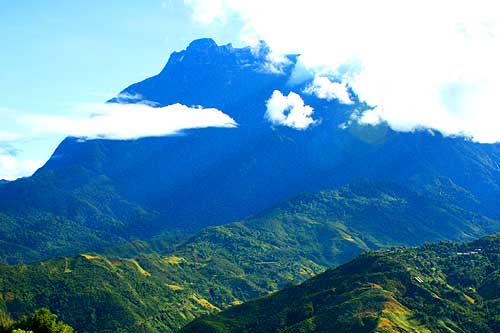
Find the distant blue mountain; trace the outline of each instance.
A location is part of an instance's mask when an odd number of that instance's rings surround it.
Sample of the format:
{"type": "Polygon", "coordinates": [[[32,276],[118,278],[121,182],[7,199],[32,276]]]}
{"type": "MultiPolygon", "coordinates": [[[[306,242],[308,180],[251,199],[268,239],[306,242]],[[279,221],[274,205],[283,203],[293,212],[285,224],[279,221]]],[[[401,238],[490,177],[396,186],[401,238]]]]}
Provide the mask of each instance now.
{"type": "Polygon", "coordinates": [[[230,45],[218,46],[212,39],[201,39],[191,43],[186,50],[173,53],[164,69],[157,75],[130,86],[110,102],[131,103],[136,101],[125,96],[137,96],[161,106],[179,103],[220,109],[238,122],[238,128],[209,128],[184,131],[183,135],[125,141],[97,140],[84,141],[67,137],[59,146],[50,160],[30,178],[17,180],[0,188],[0,257],[11,262],[30,260],[108,246],[127,239],[147,237],[166,232],[191,232],[207,226],[231,222],[263,211],[298,194],[337,187],[358,178],[396,182],[418,191],[429,191],[474,211],[496,218],[500,218],[497,200],[500,194],[500,145],[477,144],[461,138],[448,138],[427,132],[398,133],[383,125],[374,127],[353,125],[343,130],[339,125],[349,119],[354,111],[366,107],[360,103],[345,105],[301,93],[308,81],[295,86],[290,79],[298,57],[291,54],[280,72],[266,70],[268,50],[264,43],[258,50],[247,48],[234,48],[230,45]],[[280,126],[271,126],[264,117],[267,101],[274,90],[300,93],[306,104],[313,106],[318,124],[302,131],[280,126]]]}
{"type": "MultiPolygon", "coordinates": [[[[282,73],[271,73],[266,70],[267,57],[269,49],[263,42],[257,52],[249,47],[243,48],[233,48],[231,44],[219,46],[211,39],[194,40],[184,51],[173,53],[163,70],[157,75],[132,85],[125,89],[115,98],[109,102],[128,102],[119,96],[141,96],[142,100],[154,102],[159,106],[165,106],[177,103],[188,105],[200,105],[204,107],[214,107],[222,110],[238,121],[241,126],[251,125],[255,126],[263,123],[263,110],[265,106],[260,103],[270,97],[273,90],[285,88],[297,60],[297,56],[291,55],[287,57],[288,62],[282,69],[282,73]]],[[[132,98],[131,102],[138,102],[132,98]]]]}

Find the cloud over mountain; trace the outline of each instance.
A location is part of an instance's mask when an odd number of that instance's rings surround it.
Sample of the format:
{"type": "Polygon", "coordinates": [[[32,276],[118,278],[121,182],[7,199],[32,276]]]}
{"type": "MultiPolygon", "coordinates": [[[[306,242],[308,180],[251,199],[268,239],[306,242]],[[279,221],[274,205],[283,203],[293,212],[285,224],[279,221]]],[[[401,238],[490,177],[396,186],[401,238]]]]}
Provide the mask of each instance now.
{"type": "Polygon", "coordinates": [[[32,115],[25,119],[35,131],[45,131],[89,139],[101,138],[123,140],[145,137],[170,135],[175,134],[185,129],[209,127],[236,127],[236,123],[233,119],[219,110],[211,108],[191,107],[180,104],[175,104],[164,107],[152,107],[146,103],[132,104],[106,103],[108,104],[96,104],[80,106],[72,116],[54,116],[50,115],[38,116],[32,115]]]}
{"type": "Polygon", "coordinates": [[[319,98],[328,100],[332,100],[336,99],[343,104],[352,104],[353,102],[350,97],[347,87],[345,83],[334,82],[330,81],[327,77],[316,75],[312,83],[307,86],[304,91],[306,93],[315,95],[319,98]]]}
{"type": "Polygon", "coordinates": [[[298,0],[256,1],[230,0],[189,0],[195,19],[207,23],[216,21],[223,22],[228,18],[239,17],[244,23],[240,38],[246,42],[256,42],[263,38],[276,53],[300,53],[302,63],[319,74],[326,73],[335,76],[353,90],[359,98],[375,108],[359,120],[366,123],[388,122],[392,128],[402,131],[411,131],[421,128],[437,129],[446,135],[464,135],[481,142],[500,142],[500,112],[497,101],[500,84],[500,15],[494,0],[464,1],[398,1],[383,0],[374,2],[365,0],[341,1],[321,0],[312,2],[298,0]]]}
{"type": "Polygon", "coordinates": [[[204,108],[200,106],[190,107],[180,104],[175,104],[163,107],[153,107],[151,102],[139,101],[140,96],[128,96],[122,95],[123,100],[132,100],[139,103],[130,104],[110,103],[95,103],[76,105],[63,114],[48,115],[5,109],[0,109],[0,114],[8,126],[18,129],[12,132],[0,132],[0,179],[12,180],[20,177],[32,175],[37,169],[43,165],[44,161],[25,156],[24,152],[15,149],[27,142],[35,142],[45,137],[59,137],[72,136],[87,139],[97,139],[126,140],[144,137],[172,135],[180,132],[185,129],[212,127],[236,127],[237,123],[229,116],[221,111],[213,108],[204,108]]]}
{"type": "Polygon", "coordinates": [[[4,147],[0,147],[0,179],[13,180],[25,176],[30,175],[37,169],[43,165],[44,161],[37,160],[24,158],[17,156],[16,152],[4,147]]]}
{"type": "Polygon", "coordinates": [[[275,90],[270,98],[267,102],[266,118],[273,124],[291,127],[300,130],[306,129],[311,125],[315,123],[315,121],[312,117],[313,111],[314,111],[312,107],[304,104],[304,102],[300,96],[294,92],[290,92],[288,96],[284,96],[280,91],[275,90]]]}

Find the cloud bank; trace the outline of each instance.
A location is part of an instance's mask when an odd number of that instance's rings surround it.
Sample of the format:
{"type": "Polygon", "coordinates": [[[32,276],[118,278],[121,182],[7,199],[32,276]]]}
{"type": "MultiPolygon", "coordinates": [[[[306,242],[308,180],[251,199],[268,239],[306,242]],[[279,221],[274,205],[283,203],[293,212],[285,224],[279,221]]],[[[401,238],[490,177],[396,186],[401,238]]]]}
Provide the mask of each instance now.
{"type": "Polygon", "coordinates": [[[290,92],[288,96],[284,96],[280,91],[275,90],[270,98],[267,102],[267,108],[265,116],[272,124],[286,126],[300,130],[306,129],[311,125],[315,123],[315,121],[312,117],[313,111],[314,111],[312,107],[304,104],[304,102],[300,96],[294,92],[290,92]]]}
{"type": "Polygon", "coordinates": [[[497,99],[500,89],[500,15],[495,0],[448,0],[434,1],[352,0],[348,1],[332,0],[303,1],[295,0],[255,1],[233,0],[190,0],[185,2],[192,7],[194,18],[205,23],[224,20],[230,16],[237,16],[245,23],[241,33],[242,41],[254,43],[261,39],[265,40],[276,53],[301,53],[301,63],[318,73],[333,75],[351,88],[361,100],[375,108],[359,118],[360,122],[369,123],[387,122],[392,128],[402,131],[410,131],[421,128],[435,129],[446,135],[463,135],[480,142],[500,142],[500,112],[497,99]]]}
{"type": "Polygon", "coordinates": [[[6,148],[0,147],[0,179],[10,180],[14,180],[21,177],[30,175],[39,168],[43,165],[44,161],[29,159],[20,158],[12,151],[6,148]]]}
{"type": "MultiPolygon", "coordinates": [[[[67,136],[79,137],[85,139],[101,139],[124,140],[155,136],[174,135],[186,129],[213,127],[236,127],[237,123],[229,116],[221,111],[213,108],[191,107],[180,104],[175,104],[164,107],[154,107],[149,103],[141,100],[139,104],[121,104],[117,103],[95,104],[84,104],[76,106],[61,115],[42,115],[6,109],[0,109],[0,117],[7,128],[15,128],[15,131],[6,131],[0,132],[0,179],[12,180],[26,176],[31,176],[45,161],[32,159],[26,156],[22,148],[28,144],[33,145],[42,138],[56,138],[55,143],[67,136]]],[[[120,96],[120,98],[130,100],[140,100],[139,96],[120,96]]]]}
{"type": "Polygon", "coordinates": [[[236,122],[226,114],[219,110],[211,108],[191,107],[180,104],[175,104],[164,107],[156,108],[146,104],[129,104],[110,103],[106,104],[90,104],[79,107],[73,117],[48,115],[42,116],[31,115],[25,118],[26,121],[35,132],[44,132],[57,133],[67,136],[73,136],[88,139],[109,139],[120,140],[135,139],[143,137],[162,136],[175,134],[185,129],[212,127],[233,127],[237,126],[236,122]]]}
{"type": "Polygon", "coordinates": [[[333,100],[337,100],[343,104],[353,104],[347,88],[346,83],[334,82],[330,81],[330,79],[326,77],[316,75],[312,83],[305,88],[304,93],[315,95],[320,99],[333,100]]]}

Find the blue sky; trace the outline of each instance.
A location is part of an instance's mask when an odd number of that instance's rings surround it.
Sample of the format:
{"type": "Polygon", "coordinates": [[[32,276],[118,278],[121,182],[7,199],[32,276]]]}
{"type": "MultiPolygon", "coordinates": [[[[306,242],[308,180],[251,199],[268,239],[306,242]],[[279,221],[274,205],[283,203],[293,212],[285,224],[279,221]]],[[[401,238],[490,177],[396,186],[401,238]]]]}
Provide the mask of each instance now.
{"type": "MultiPolygon", "coordinates": [[[[17,168],[20,175],[25,175],[31,165],[29,160],[38,163],[47,159],[64,136],[60,134],[33,136],[19,128],[17,122],[8,120],[17,114],[30,113],[51,115],[66,114],[79,105],[90,103],[100,103],[112,97],[128,85],[156,74],[162,69],[172,51],[184,49],[193,39],[210,36],[220,43],[237,42],[237,29],[229,29],[227,24],[213,24],[209,26],[193,21],[191,10],[182,0],[151,0],[143,1],[111,0],[102,1],[94,0],[21,0],[17,1],[0,0],[0,39],[2,45],[0,55],[0,114],[3,120],[0,124],[0,133],[6,132],[10,135],[0,135],[0,146],[10,154],[14,154],[18,163],[10,168],[17,168]],[[28,160],[27,166],[22,166],[21,160],[28,160]]],[[[13,171],[3,171],[0,159],[0,178],[13,178],[13,171]]]]}

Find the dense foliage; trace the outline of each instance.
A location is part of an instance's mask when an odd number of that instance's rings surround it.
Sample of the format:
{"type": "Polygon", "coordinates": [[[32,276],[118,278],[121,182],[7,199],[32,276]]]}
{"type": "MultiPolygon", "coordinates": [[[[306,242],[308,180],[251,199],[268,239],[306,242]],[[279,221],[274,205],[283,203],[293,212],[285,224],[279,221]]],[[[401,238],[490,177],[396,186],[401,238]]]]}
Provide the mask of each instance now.
{"type": "Polygon", "coordinates": [[[51,313],[49,309],[42,308],[29,315],[23,316],[18,320],[14,321],[10,320],[3,320],[0,324],[0,332],[5,333],[75,333],[72,327],[60,321],[57,321],[57,315],[51,313]]]}
{"type": "Polygon", "coordinates": [[[417,332],[425,333],[436,332],[480,332],[491,333],[500,331],[500,236],[491,236],[469,243],[442,242],[435,244],[429,244],[416,248],[396,248],[367,253],[348,263],[319,275],[298,286],[289,287],[275,294],[234,307],[221,313],[199,319],[183,328],[182,333],[209,332],[217,333],[228,332],[417,332]]]}
{"type": "Polygon", "coordinates": [[[405,244],[414,245],[441,239],[470,239],[490,230],[500,228],[498,222],[463,209],[445,200],[438,201],[393,184],[379,184],[361,182],[338,189],[300,196],[258,216],[231,224],[209,228],[171,249],[167,241],[160,238],[147,242],[141,241],[102,253],[87,253],[77,256],[51,259],[37,263],[11,266],[0,266],[0,304],[14,317],[29,313],[40,307],[49,307],[79,332],[164,332],[175,331],[196,317],[230,307],[305,280],[333,266],[346,262],[366,250],[405,244]]]}

